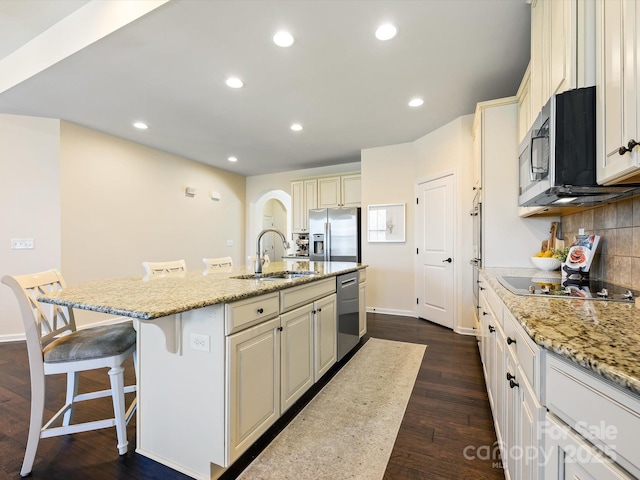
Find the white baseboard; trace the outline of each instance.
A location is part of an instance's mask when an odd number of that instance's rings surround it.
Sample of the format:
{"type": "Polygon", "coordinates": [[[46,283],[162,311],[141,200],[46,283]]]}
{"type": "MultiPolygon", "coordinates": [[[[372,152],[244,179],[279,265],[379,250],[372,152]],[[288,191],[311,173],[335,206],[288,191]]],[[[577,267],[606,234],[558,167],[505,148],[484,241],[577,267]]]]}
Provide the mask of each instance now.
{"type": "Polygon", "coordinates": [[[0,335],[0,343],[4,343],[20,341],[24,341],[26,340],[24,332],[20,334],[14,334],[0,335]]]}
{"type": "Polygon", "coordinates": [[[369,313],[374,313],[394,315],[410,317],[417,318],[416,312],[412,311],[401,310],[387,309],[372,307],[367,307],[366,311],[369,313]]]}
{"type": "Polygon", "coordinates": [[[476,336],[477,332],[475,328],[469,327],[457,327],[454,331],[459,334],[464,335],[476,336]]]}
{"type": "MultiPolygon", "coordinates": [[[[120,317],[113,317],[97,322],[90,324],[78,326],[78,330],[99,326],[118,323],[129,320],[131,319],[128,317],[118,316],[120,317]]],[[[12,334],[0,335],[0,343],[12,342],[21,341],[26,341],[25,333],[20,333],[18,334],[12,334]]]]}

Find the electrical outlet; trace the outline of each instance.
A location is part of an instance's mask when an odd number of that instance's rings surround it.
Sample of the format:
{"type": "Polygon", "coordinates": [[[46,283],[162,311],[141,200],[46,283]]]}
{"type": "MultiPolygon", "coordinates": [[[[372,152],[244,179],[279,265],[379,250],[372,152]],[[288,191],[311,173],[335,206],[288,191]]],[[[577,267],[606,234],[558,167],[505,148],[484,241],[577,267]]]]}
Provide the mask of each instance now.
{"type": "Polygon", "coordinates": [[[584,228],[579,228],[578,233],[580,235],[584,235],[584,228]]]}
{"type": "Polygon", "coordinates": [[[198,334],[192,333],[190,337],[190,348],[193,350],[208,352],[210,351],[210,337],[207,335],[198,334]]]}
{"type": "Polygon", "coordinates": [[[20,239],[11,239],[11,249],[17,250],[18,249],[34,249],[34,239],[32,238],[24,238],[20,239]]]}
{"type": "Polygon", "coordinates": [[[227,240],[226,242],[226,246],[228,247],[232,247],[233,245],[233,240],[227,240]]]}

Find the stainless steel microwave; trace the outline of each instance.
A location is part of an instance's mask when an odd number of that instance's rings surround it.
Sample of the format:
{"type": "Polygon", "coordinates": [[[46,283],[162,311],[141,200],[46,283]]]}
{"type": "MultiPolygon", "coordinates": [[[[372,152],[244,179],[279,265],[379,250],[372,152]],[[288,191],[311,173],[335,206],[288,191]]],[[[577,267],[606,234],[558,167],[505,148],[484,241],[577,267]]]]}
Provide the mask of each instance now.
{"type": "Polygon", "coordinates": [[[596,103],[595,86],[566,91],[553,96],[542,109],[519,148],[519,206],[577,206],[596,205],[628,196],[640,192],[640,185],[636,184],[616,186],[606,186],[596,185],[596,103]]]}

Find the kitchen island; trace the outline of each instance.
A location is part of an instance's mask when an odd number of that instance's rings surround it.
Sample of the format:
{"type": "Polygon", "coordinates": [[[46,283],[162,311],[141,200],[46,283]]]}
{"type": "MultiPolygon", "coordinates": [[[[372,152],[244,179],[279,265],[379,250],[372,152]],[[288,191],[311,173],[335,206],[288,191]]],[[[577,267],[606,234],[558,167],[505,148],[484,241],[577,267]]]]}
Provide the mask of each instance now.
{"type": "Polygon", "coordinates": [[[337,350],[336,311],[336,279],[338,275],[356,271],[364,273],[365,265],[345,262],[321,262],[286,261],[270,263],[259,277],[242,268],[204,275],[199,271],[146,278],[134,277],[99,280],[67,288],[57,293],[39,297],[44,302],[134,318],[137,331],[138,381],[137,452],[195,478],[202,479],[217,478],[335,363],[337,350]]]}

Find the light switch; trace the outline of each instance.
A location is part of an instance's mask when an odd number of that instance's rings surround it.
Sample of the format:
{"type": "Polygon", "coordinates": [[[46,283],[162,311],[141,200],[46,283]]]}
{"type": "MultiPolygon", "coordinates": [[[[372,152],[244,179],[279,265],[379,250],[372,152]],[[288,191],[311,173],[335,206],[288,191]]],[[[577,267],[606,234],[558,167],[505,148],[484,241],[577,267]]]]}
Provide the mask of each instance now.
{"type": "Polygon", "coordinates": [[[226,242],[226,246],[228,247],[232,247],[233,245],[233,240],[227,240],[226,242]]]}
{"type": "Polygon", "coordinates": [[[20,239],[11,239],[11,249],[17,250],[18,249],[34,249],[34,239],[32,238],[24,238],[20,239]]]}

